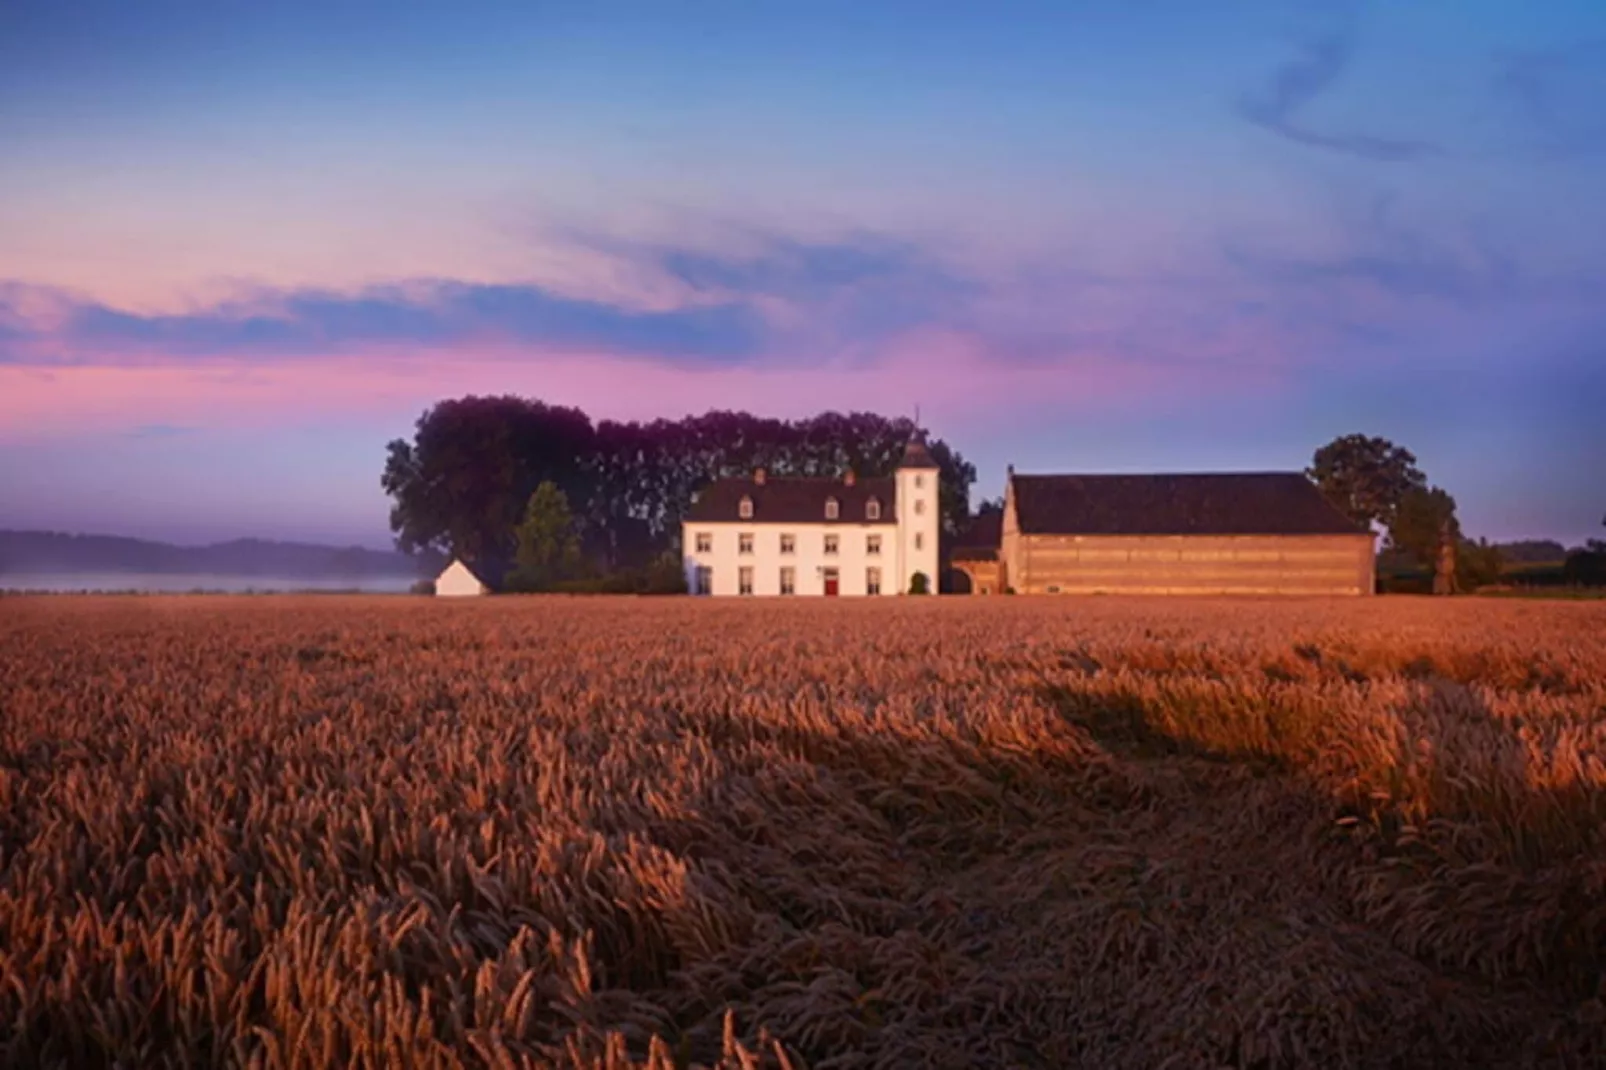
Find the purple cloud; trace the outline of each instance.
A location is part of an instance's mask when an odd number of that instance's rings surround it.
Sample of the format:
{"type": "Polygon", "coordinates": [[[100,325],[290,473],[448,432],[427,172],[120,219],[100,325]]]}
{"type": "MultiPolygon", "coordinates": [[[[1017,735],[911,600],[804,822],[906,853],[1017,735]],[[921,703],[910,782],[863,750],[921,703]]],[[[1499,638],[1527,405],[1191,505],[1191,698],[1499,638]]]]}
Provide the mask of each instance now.
{"type": "Polygon", "coordinates": [[[1388,138],[1360,133],[1336,133],[1319,131],[1302,122],[1299,114],[1340,79],[1353,59],[1354,39],[1348,30],[1319,35],[1300,46],[1300,54],[1276,70],[1265,87],[1241,97],[1234,107],[1238,115],[1252,124],[1295,143],[1373,161],[1388,162],[1410,161],[1441,152],[1438,146],[1428,141],[1388,138]]]}

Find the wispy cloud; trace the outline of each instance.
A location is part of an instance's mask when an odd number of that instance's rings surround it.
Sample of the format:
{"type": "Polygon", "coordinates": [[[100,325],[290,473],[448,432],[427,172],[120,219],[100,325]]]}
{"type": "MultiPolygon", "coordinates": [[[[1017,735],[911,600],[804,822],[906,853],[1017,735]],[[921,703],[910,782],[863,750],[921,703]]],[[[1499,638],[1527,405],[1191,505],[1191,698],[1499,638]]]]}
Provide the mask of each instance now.
{"type": "Polygon", "coordinates": [[[1223,261],[1247,280],[1261,286],[1281,307],[1298,311],[1312,329],[1326,317],[1355,318],[1357,327],[1384,333],[1389,326],[1441,312],[1469,319],[1560,305],[1587,310],[1595,308],[1606,294],[1606,284],[1593,275],[1543,270],[1526,262],[1513,247],[1469,220],[1457,227],[1430,227],[1411,221],[1392,194],[1378,193],[1335,216],[1336,234],[1328,245],[1316,246],[1225,236],[1218,247],[1223,261]]]}
{"type": "Polygon", "coordinates": [[[1492,87],[1498,101],[1503,105],[1504,117],[1516,125],[1520,145],[1555,158],[1606,152],[1606,40],[1596,39],[1553,48],[1512,52],[1497,57],[1492,87]]]}
{"type": "Polygon", "coordinates": [[[569,247],[606,260],[614,277],[627,279],[646,295],[576,296],[548,284],[425,279],[364,287],[354,291],[255,288],[219,303],[161,313],[125,310],[56,289],[0,284],[0,362],[33,364],[242,357],[259,359],[325,356],[389,346],[444,350],[465,345],[608,352],[723,366],[761,361],[770,355],[838,357],[854,345],[873,345],[902,331],[949,320],[957,304],[980,293],[980,284],[946,269],[917,246],[871,234],[855,234],[836,241],[807,241],[751,230],[734,247],[719,249],[700,244],[643,241],[574,232],[562,236],[569,247]]]}
{"type": "Polygon", "coordinates": [[[757,309],[782,345],[791,352],[812,351],[824,356],[875,345],[900,332],[951,319],[956,310],[985,294],[987,283],[916,242],[863,229],[828,239],[804,238],[759,226],[727,220],[681,220],[674,238],[645,238],[571,227],[545,230],[542,238],[612,263],[615,275],[639,280],[657,294],[677,292],[688,305],[739,305],[757,309]]]}
{"type": "Polygon", "coordinates": [[[1324,131],[1314,128],[1303,115],[1310,105],[1334,86],[1350,67],[1355,51],[1354,28],[1347,26],[1313,37],[1300,45],[1296,56],[1278,68],[1261,89],[1241,95],[1234,107],[1238,115],[1256,126],[1298,144],[1373,161],[1396,162],[1415,160],[1441,152],[1436,144],[1422,140],[1383,137],[1365,133],[1324,131]]]}
{"type": "Polygon", "coordinates": [[[132,311],[48,288],[0,284],[0,417],[9,430],[90,425],[152,438],[215,425],[218,414],[400,411],[461,392],[521,390],[611,414],[639,415],[719,404],[772,410],[795,403],[907,405],[916,392],[930,405],[1073,408],[1142,390],[1152,399],[1204,390],[1273,392],[1358,353],[1399,351],[1423,336],[1422,327],[1483,323],[1515,311],[1533,317],[1535,299],[1594,300],[1581,279],[1541,279],[1499,243],[1445,233],[1381,196],[1333,220],[1330,235],[1231,236],[1153,267],[1116,270],[1069,255],[1009,264],[979,262],[911,240],[866,232],[811,239],[754,227],[732,227],[675,238],[572,230],[554,237],[595,273],[566,291],[548,281],[496,284],[444,279],[397,282],[354,290],[256,288],[217,302],[161,312],[132,311]],[[609,276],[621,283],[613,296],[576,294],[609,276]]]}
{"type": "Polygon", "coordinates": [[[721,361],[737,361],[758,351],[763,327],[753,310],[736,304],[661,312],[642,312],[558,297],[537,286],[477,284],[450,280],[423,280],[400,285],[377,286],[350,293],[316,290],[260,291],[247,298],[187,312],[156,314],[131,312],[58,293],[53,321],[26,330],[13,323],[9,339],[0,338],[0,358],[16,362],[45,358],[62,363],[119,359],[335,355],[352,349],[388,344],[426,345],[443,348],[477,339],[583,347],[721,361]]]}

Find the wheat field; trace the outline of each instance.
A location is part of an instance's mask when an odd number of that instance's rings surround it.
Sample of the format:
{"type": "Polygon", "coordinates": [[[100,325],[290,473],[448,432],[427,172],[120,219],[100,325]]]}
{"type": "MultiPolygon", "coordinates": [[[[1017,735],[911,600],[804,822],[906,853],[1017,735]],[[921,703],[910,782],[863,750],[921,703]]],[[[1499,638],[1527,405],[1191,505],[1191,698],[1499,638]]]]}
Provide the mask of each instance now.
{"type": "Polygon", "coordinates": [[[1258,1067],[1596,1066],[1606,1064],[1606,765],[1606,604],[1469,600],[1234,601],[996,598],[810,602],[523,598],[284,597],[0,598],[0,1064],[9,1067],[1258,1067]]]}

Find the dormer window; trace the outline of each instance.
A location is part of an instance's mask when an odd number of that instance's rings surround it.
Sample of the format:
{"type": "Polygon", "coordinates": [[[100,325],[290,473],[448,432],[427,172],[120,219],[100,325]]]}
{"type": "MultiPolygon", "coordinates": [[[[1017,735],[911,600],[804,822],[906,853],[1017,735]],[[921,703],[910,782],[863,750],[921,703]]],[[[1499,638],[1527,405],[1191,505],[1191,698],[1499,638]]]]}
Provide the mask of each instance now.
{"type": "Polygon", "coordinates": [[[881,517],[881,506],[877,498],[870,498],[866,505],[866,519],[873,521],[878,521],[881,517]]]}
{"type": "Polygon", "coordinates": [[[827,520],[835,520],[839,518],[840,509],[838,499],[831,497],[826,500],[825,507],[825,516],[827,520]]]}
{"type": "Polygon", "coordinates": [[[745,496],[741,498],[739,505],[739,517],[742,519],[751,519],[753,516],[754,508],[752,498],[745,496]]]}

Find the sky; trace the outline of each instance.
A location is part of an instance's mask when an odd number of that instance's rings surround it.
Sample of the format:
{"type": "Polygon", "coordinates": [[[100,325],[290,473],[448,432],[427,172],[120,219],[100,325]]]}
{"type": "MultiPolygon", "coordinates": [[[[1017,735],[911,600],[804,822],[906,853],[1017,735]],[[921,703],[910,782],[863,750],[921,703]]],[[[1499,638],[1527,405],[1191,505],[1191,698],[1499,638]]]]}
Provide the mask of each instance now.
{"type": "Polygon", "coordinates": [[[516,393],[583,408],[595,418],[672,418],[722,407],[790,417],[831,409],[913,414],[978,466],[976,497],[1000,494],[1007,464],[1025,473],[1302,469],[1320,444],[1347,432],[1383,435],[1413,450],[1430,479],[1455,495],[1468,533],[1494,538],[1599,536],[1606,499],[1606,5],[1596,0],[1423,0],[1409,4],[1303,0],[1059,0],[1041,3],[459,0],[455,2],[0,0],[0,525],[200,541],[248,536],[387,545],[384,451],[434,401],[470,393],[516,393]]]}

